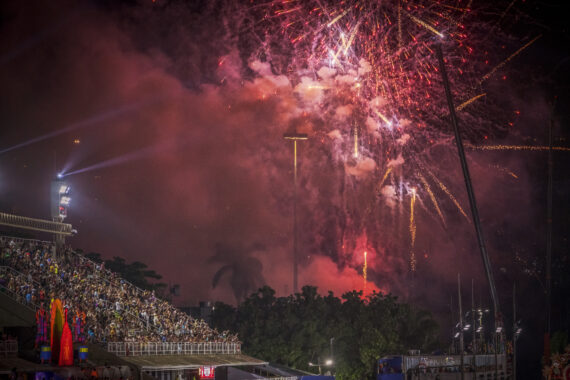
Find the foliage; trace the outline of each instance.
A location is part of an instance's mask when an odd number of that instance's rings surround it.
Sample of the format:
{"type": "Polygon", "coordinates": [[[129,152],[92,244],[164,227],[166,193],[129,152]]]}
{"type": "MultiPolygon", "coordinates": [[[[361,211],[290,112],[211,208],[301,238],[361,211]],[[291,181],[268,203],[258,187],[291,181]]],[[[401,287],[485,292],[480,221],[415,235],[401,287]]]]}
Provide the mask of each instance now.
{"type": "Polygon", "coordinates": [[[550,345],[551,353],[556,354],[560,354],[565,352],[565,349],[568,344],[568,335],[566,331],[556,331],[552,336],[551,340],[550,341],[550,345]]]}
{"type": "MultiPolygon", "coordinates": [[[[275,297],[275,291],[265,285],[249,297],[236,308],[222,303],[216,303],[212,317],[212,323],[217,329],[237,332],[244,345],[243,349],[250,355],[298,369],[317,372],[317,367],[309,367],[309,363],[324,364],[327,359],[334,359],[333,371],[339,380],[373,378],[375,361],[384,355],[404,352],[408,349],[419,349],[429,351],[437,347],[438,326],[428,312],[397,302],[397,297],[375,293],[363,298],[362,292],[346,292],[341,298],[335,297],[331,291],[325,296],[319,295],[316,287],[305,286],[300,293],[287,297],[275,297]]],[[[331,369],[322,364],[323,373],[331,369]]]]}
{"type": "Polygon", "coordinates": [[[139,261],[135,261],[131,263],[127,263],[124,258],[115,256],[112,260],[103,260],[99,253],[92,252],[85,255],[88,258],[97,263],[103,263],[106,268],[116,273],[126,280],[142,289],[148,290],[163,291],[166,287],[166,283],[155,282],[163,277],[153,270],[149,269],[147,265],[139,261]]]}

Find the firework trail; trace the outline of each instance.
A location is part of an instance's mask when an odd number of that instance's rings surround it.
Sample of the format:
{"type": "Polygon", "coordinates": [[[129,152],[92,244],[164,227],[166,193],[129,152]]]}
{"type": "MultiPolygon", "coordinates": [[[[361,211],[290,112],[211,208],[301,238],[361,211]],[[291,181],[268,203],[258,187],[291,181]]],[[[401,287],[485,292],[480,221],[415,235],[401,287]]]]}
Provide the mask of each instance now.
{"type": "Polygon", "coordinates": [[[364,251],[363,256],[364,254],[364,259],[363,274],[363,278],[364,284],[363,288],[364,290],[364,294],[366,294],[367,284],[367,251],[364,251]]]}
{"type": "Polygon", "coordinates": [[[460,212],[466,219],[469,223],[472,223],[470,219],[459,203],[457,199],[455,197],[449,190],[432,172],[428,171],[428,173],[431,177],[439,186],[442,191],[444,191],[460,212]]]}
{"type": "Polygon", "coordinates": [[[543,36],[539,35],[524,45],[512,54],[506,59],[492,69],[490,72],[483,76],[479,83],[480,84],[487,80],[488,79],[498,70],[504,66],[510,61],[535,42],[540,38],[543,36]]]}
{"type": "MultiPolygon", "coordinates": [[[[542,146],[520,145],[480,145],[466,144],[465,146],[471,149],[476,150],[486,150],[491,151],[495,150],[506,151],[510,150],[519,151],[547,151],[551,148],[548,146],[542,146]]],[[[553,146],[552,149],[554,151],[570,151],[570,147],[553,146]]]]}
{"type": "Polygon", "coordinates": [[[414,187],[412,190],[412,196],[410,202],[410,220],[409,224],[410,238],[410,270],[414,273],[416,270],[415,246],[416,234],[416,225],[414,211],[414,207],[416,199],[416,191],[414,187]]]}
{"type": "Polygon", "coordinates": [[[418,176],[423,184],[425,189],[429,195],[433,205],[437,212],[443,224],[446,225],[445,220],[443,215],[436,198],[429,185],[425,178],[420,174],[418,174],[418,176]]]}
{"type": "Polygon", "coordinates": [[[502,172],[507,174],[516,179],[520,178],[513,172],[508,169],[503,167],[499,165],[489,165],[489,167],[491,167],[502,172]]]}
{"type": "Polygon", "coordinates": [[[484,93],[481,94],[477,95],[459,105],[459,106],[456,107],[456,110],[459,111],[463,109],[477,100],[487,95],[484,93]]]}

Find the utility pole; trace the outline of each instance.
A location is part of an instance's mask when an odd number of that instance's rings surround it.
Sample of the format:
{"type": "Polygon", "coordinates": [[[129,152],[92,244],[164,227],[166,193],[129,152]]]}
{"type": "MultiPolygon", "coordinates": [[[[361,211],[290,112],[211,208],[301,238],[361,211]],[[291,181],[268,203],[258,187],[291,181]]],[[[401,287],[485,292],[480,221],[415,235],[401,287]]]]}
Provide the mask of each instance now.
{"type": "Polygon", "coordinates": [[[551,321],[551,269],[552,247],[552,204],[553,182],[553,120],[554,104],[549,125],[549,130],[548,171],[547,200],[547,237],[546,241],[547,245],[546,250],[546,304],[545,310],[546,316],[544,336],[544,355],[545,363],[550,364],[550,343],[551,321]]]}
{"type": "Polygon", "coordinates": [[[475,355],[477,352],[476,330],[475,310],[474,301],[474,281],[472,278],[471,285],[471,295],[472,307],[471,311],[472,323],[472,341],[473,351],[475,355]]]}
{"type": "Polygon", "coordinates": [[[517,327],[516,306],[516,283],[513,283],[513,359],[512,363],[513,367],[513,380],[516,380],[516,347],[517,333],[518,325],[517,327]]]}
{"type": "Polygon", "coordinates": [[[461,286],[460,275],[458,272],[458,294],[459,314],[460,334],[459,338],[460,362],[461,380],[464,380],[464,337],[463,314],[462,309],[461,286]]]}
{"type": "Polygon", "coordinates": [[[287,133],[283,135],[284,139],[293,141],[294,151],[293,159],[294,169],[294,193],[293,216],[293,277],[293,293],[298,293],[298,239],[297,216],[297,147],[297,141],[308,140],[308,134],[296,133],[287,133]]]}

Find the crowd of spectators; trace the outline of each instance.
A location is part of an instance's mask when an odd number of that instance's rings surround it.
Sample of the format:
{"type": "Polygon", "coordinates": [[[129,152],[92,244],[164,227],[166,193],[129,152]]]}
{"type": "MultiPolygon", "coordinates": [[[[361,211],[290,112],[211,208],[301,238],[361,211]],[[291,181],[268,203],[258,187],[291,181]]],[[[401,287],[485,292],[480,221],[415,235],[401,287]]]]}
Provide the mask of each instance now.
{"type": "Polygon", "coordinates": [[[193,318],[155,295],[154,291],[143,290],[124,280],[114,273],[68,248],[56,254],[52,243],[0,237],[0,265],[4,268],[0,273],[0,291],[2,286],[19,301],[36,309],[41,308],[48,310],[52,299],[61,299],[68,316],[68,321],[71,325],[73,316],[84,315],[83,338],[93,342],[129,341],[138,342],[212,342],[239,343],[237,336],[225,331],[220,333],[202,320],[193,318]]]}

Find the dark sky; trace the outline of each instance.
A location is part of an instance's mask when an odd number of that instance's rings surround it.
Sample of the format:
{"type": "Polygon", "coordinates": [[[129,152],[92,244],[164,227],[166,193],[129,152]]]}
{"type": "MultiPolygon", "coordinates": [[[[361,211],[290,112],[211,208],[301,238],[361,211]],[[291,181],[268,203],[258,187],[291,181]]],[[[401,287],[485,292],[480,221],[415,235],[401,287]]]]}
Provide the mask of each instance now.
{"type": "MultiPolygon", "coordinates": [[[[244,56],[255,49],[231,33],[227,20],[241,11],[240,2],[126,1],[1,2],[0,81],[2,88],[0,143],[0,210],[30,217],[49,218],[49,184],[57,172],[73,173],[65,178],[74,190],[68,220],[80,233],[69,240],[72,246],[108,257],[119,256],[144,262],[163,275],[166,282],[181,284],[180,304],[193,304],[202,299],[234,301],[232,287],[252,290],[266,282],[282,296],[291,291],[292,148],[281,136],[296,126],[309,132],[311,139],[300,148],[300,282],[339,292],[362,287],[363,251],[368,249],[370,286],[405,297],[412,296],[439,313],[448,308],[457,272],[466,280],[474,279],[478,299],[488,304],[488,293],[473,228],[426,172],[422,173],[440,201],[445,224],[440,222],[424,186],[417,199],[415,250],[418,258],[416,284],[412,292],[407,264],[409,247],[409,198],[395,205],[387,187],[380,197],[373,189],[388,166],[376,163],[375,181],[365,179],[368,160],[354,166],[338,162],[335,134],[318,134],[326,127],[318,115],[303,123],[298,93],[291,92],[292,84],[262,60],[249,60],[249,68],[244,68],[244,56]],[[221,278],[218,288],[212,289],[213,274],[224,266],[233,269],[221,278]]],[[[536,34],[543,37],[508,64],[487,85],[488,96],[489,118],[515,122],[514,128],[477,134],[476,144],[546,145],[553,98],[559,96],[553,116],[555,145],[568,147],[568,71],[570,64],[567,25],[557,2],[517,1],[502,20],[507,47],[489,47],[497,64],[536,34]]],[[[528,312],[532,330],[542,329],[536,304],[543,301],[547,166],[547,153],[532,151],[467,151],[495,277],[503,303],[510,306],[512,281],[520,282],[521,308],[528,312]]],[[[570,207],[569,152],[554,152],[554,261],[561,262],[567,254],[570,207]]],[[[468,204],[453,144],[429,151],[430,167],[468,212],[468,204]]],[[[563,293],[555,299],[558,326],[568,325],[563,293]]]]}

